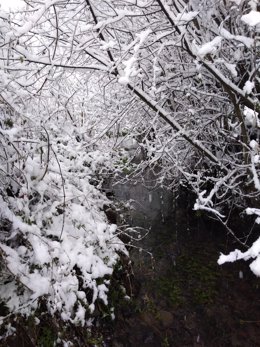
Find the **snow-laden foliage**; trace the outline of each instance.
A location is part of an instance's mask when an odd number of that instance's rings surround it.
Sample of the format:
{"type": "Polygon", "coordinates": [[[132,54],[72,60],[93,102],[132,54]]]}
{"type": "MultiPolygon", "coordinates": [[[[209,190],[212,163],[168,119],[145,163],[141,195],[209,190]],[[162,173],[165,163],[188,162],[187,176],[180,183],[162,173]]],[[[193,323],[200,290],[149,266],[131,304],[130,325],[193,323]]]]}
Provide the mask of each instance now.
{"type": "MultiPolygon", "coordinates": [[[[109,156],[99,151],[86,151],[81,144],[66,131],[66,126],[61,129],[55,126],[51,129],[33,125],[28,121],[26,126],[14,126],[1,130],[1,200],[0,204],[1,226],[1,282],[0,297],[12,313],[17,312],[28,314],[37,307],[39,298],[44,297],[50,314],[58,312],[63,319],[84,325],[86,313],[93,312],[96,300],[101,299],[107,305],[107,294],[109,287],[109,278],[103,279],[111,274],[118,259],[118,251],[125,252],[124,247],[116,235],[116,225],[109,225],[102,209],[107,200],[91,182],[98,175],[100,170],[109,164],[109,156]]],[[[7,119],[0,118],[2,123],[9,124],[7,119]]]]}
{"type": "MultiPolygon", "coordinates": [[[[95,95],[87,92],[77,78],[55,71],[48,70],[47,74],[51,80],[46,91],[38,94],[42,84],[33,68],[24,67],[22,58],[11,67],[6,56],[10,55],[10,47],[17,47],[21,42],[13,42],[14,28],[9,26],[6,14],[1,13],[2,28],[1,37],[3,46],[1,51],[4,66],[1,70],[0,151],[0,224],[1,228],[0,243],[0,262],[1,266],[0,283],[0,299],[9,310],[10,314],[30,314],[36,310],[40,303],[44,302],[49,313],[69,322],[83,326],[91,324],[91,317],[98,299],[108,305],[107,296],[110,284],[110,277],[121,253],[126,253],[126,249],[118,237],[117,225],[109,224],[103,211],[104,205],[109,203],[105,195],[101,193],[102,173],[109,169],[111,158],[107,151],[90,143],[90,130],[94,131],[95,120],[89,117],[88,109],[76,93],[82,86],[82,93],[86,98],[95,95]],[[6,39],[11,46],[5,47],[6,39]],[[71,97],[73,104],[68,103],[71,97]]],[[[33,22],[19,28],[19,36],[24,35],[33,27],[33,22]]]]}

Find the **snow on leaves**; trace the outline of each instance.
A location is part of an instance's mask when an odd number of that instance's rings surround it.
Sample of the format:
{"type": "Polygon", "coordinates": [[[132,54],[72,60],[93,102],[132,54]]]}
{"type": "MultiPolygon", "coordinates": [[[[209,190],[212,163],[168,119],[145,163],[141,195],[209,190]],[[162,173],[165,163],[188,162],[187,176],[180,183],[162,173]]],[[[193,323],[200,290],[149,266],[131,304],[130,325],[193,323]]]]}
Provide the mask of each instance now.
{"type": "Polygon", "coordinates": [[[197,49],[196,53],[198,57],[203,58],[207,55],[210,54],[215,54],[220,47],[222,39],[222,38],[218,36],[213,39],[213,40],[202,45],[201,47],[197,48],[197,49]]]}
{"type": "Polygon", "coordinates": [[[251,27],[255,27],[260,29],[260,12],[252,10],[248,14],[244,15],[241,17],[241,21],[242,21],[247,24],[247,25],[251,27]]]}
{"type": "MultiPolygon", "coordinates": [[[[125,247],[117,237],[116,226],[108,224],[102,206],[107,202],[106,197],[88,181],[104,167],[109,167],[109,156],[99,151],[86,152],[82,144],[72,137],[73,128],[67,128],[63,120],[63,126],[46,128],[37,127],[32,123],[27,126],[28,134],[18,128],[2,129],[2,145],[1,154],[8,153],[8,159],[1,162],[1,178],[6,175],[5,185],[1,187],[2,191],[7,189],[11,192],[0,197],[0,219],[10,221],[5,238],[0,240],[1,262],[5,269],[1,274],[0,299],[5,302],[11,313],[30,314],[38,305],[39,299],[44,297],[50,314],[59,313],[63,320],[83,325],[90,324],[90,314],[94,311],[96,300],[102,300],[106,305],[109,282],[103,280],[105,276],[110,276],[121,252],[126,253],[125,247]],[[86,296],[85,292],[91,292],[91,298],[86,296]]],[[[17,122],[23,122],[19,114],[17,122]]],[[[1,122],[5,122],[2,114],[1,122]]]]}

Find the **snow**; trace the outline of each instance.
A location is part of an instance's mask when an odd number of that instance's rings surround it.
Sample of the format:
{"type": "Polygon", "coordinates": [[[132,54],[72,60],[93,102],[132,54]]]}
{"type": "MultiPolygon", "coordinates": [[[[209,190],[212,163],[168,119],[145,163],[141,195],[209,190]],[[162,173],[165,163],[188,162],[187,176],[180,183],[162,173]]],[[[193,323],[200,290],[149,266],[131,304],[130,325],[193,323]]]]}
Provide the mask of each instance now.
{"type": "Polygon", "coordinates": [[[33,262],[37,265],[42,265],[50,263],[52,260],[49,249],[48,244],[44,243],[40,238],[34,235],[29,235],[29,240],[31,244],[35,251],[34,253],[34,257],[33,262]]]}
{"type": "Polygon", "coordinates": [[[247,14],[242,16],[241,19],[243,22],[252,27],[255,27],[260,25],[260,12],[253,10],[247,14]]]}
{"type": "Polygon", "coordinates": [[[253,89],[255,86],[254,82],[250,81],[246,81],[245,86],[244,84],[243,91],[247,94],[251,94],[253,90],[253,89]]]}
{"type": "Polygon", "coordinates": [[[47,278],[42,276],[36,269],[34,273],[28,274],[25,278],[25,276],[21,278],[21,282],[28,288],[32,290],[31,300],[39,299],[41,296],[49,294],[51,283],[50,279],[47,278]]]}
{"type": "Polygon", "coordinates": [[[45,0],[45,1],[44,5],[43,5],[37,9],[36,10],[34,14],[29,18],[28,18],[26,23],[23,26],[16,28],[15,36],[18,37],[19,37],[29,32],[39,21],[40,20],[47,9],[55,4],[58,0],[45,0]]]}
{"type": "Polygon", "coordinates": [[[186,30],[183,27],[183,25],[188,23],[188,22],[192,20],[197,16],[199,12],[197,11],[195,11],[185,12],[186,9],[184,7],[184,10],[176,15],[174,14],[166,0],[162,0],[161,3],[163,7],[167,13],[170,17],[172,22],[177,26],[178,26],[180,31],[183,32],[186,30]]]}
{"type": "Polygon", "coordinates": [[[249,3],[248,3],[251,8],[251,9],[256,11],[257,10],[258,0],[250,0],[249,3]]]}
{"type": "Polygon", "coordinates": [[[102,44],[101,49],[104,50],[108,50],[115,47],[116,46],[116,42],[112,40],[111,40],[107,42],[102,42],[102,44]]]}
{"type": "MultiPolygon", "coordinates": [[[[233,91],[237,93],[239,95],[243,97],[245,96],[245,92],[234,83],[222,73],[222,71],[214,66],[213,64],[210,64],[205,61],[204,60],[204,65],[208,67],[209,71],[210,71],[216,75],[217,75],[220,80],[225,84],[233,91]]],[[[247,99],[250,104],[254,105],[255,103],[254,99],[253,99],[249,96],[248,95],[247,99]]]]}
{"type": "Polygon", "coordinates": [[[226,176],[218,180],[215,185],[210,191],[206,197],[205,196],[207,192],[206,190],[202,190],[204,191],[198,193],[198,197],[194,205],[194,210],[204,210],[208,212],[212,213],[221,218],[224,218],[225,216],[219,212],[216,208],[214,208],[213,200],[215,195],[217,194],[220,189],[222,185],[224,185],[227,180],[232,176],[232,172],[229,172],[226,176]]]}
{"type": "Polygon", "coordinates": [[[259,145],[255,140],[251,140],[249,144],[251,148],[255,151],[257,151],[259,149],[259,145]]]}
{"type": "Polygon", "coordinates": [[[132,57],[128,59],[129,60],[123,62],[123,63],[125,66],[124,72],[124,76],[121,76],[118,80],[120,84],[127,85],[130,81],[130,76],[136,71],[134,65],[135,61],[136,63],[136,58],[137,57],[133,56],[132,57]]]}
{"type": "Polygon", "coordinates": [[[200,47],[197,50],[197,56],[201,57],[199,58],[203,58],[208,54],[215,54],[220,47],[222,41],[222,37],[218,36],[211,41],[204,44],[200,47]]]}
{"type": "Polygon", "coordinates": [[[138,142],[133,138],[125,138],[125,140],[124,138],[120,144],[120,146],[124,148],[124,149],[128,151],[135,150],[138,148],[138,142]]]}
{"type": "Polygon", "coordinates": [[[218,264],[221,265],[222,265],[227,262],[231,262],[231,263],[241,259],[243,259],[244,255],[241,251],[236,249],[236,250],[232,252],[227,255],[221,254],[218,260],[218,264]]]}
{"type": "Polygon", "coordinates": [[[125,10],[117,10],[117,15],[106,20],[100,21],[95,25],[94,30],[99,29],[103,27],[105,27],[118,21],[122,20],[124,17],[133,15],[135,13],[125,10]]]}
{"type": "Polygon", "coordinates": [[[255,128],[260,126],[260,123],[257,114],[257,112],[251,109],[246,106],[244,108],[244,112],[245,122],[246,126],[250,127],[255,128]]]}
{"type": "Polygon", "coordinates": [[[23,7],[24,7],[25,4],[23,0],[7,0],[9,1],[4,0],[0,0],[0,4],[1,8],[3,8],[5,10],[15,9],[19,9],[23,7]]]}
{"type": "Polygon", "coordinates": [[[82,327],[83,326],[85,325],[85,320],[86,310],[80,303],[79,306],[76,312],[75,318],[74,319],[74,323],[78,324],[79,323],[80,323],[82,327]]]}
{"type": "Polygon", "coordinates": [[[230,72],[232,76],[233,77],[237,77],[238,75],[236,67],[236,64],[232,64],[225,62],[224,63],[225,65],[230,72]]]}
{"type": "Polygon", "coordinates": [[[0,127],[0,133],[1,133],[8,136],[11,141],[13,141],[16,136],[21,130],[21,128],[15,127],[14,127],[10,129],[1,129],[0,127]]]}
{"type": "MultiPolygon", "coordinates": [[[[235,250],[231,252],[227,255],[221,254],[218,260],[218,264],[221,265],[227,262],[234,262],[242,259],[246,261],[252,258],[256,260],[251,261],[250,267],[251,271],[257,276],[259,277],[260,275],[260,238],[258,238],[253,244],[246,252],[242,252],[239,250],[235,250]]],[[[260,210],[258,210],[257,213],[260,213],[260,210]]],[[[249,214],[252,212],[251,210],[249,214]]]]}
{"type": "Polygon", "coordinates": [[[122,63],[125,67],[118,80],[120,84],[126,85],[130,83],[130,77],[134,77],[134,76],[138,75],[139,72],[135,65],[135,64],[137,60],[138,52],[141,47],[144,43],[150,34],[151,33],[151,29],[146,29],[148,30],[143,31],[140,33],[136,34],[136,38],[134,41],[135,45],[133,51],[134,49],[133,55],[127,60],[122,63]]]}
{"type": "Polygon", "coordinates": [[[258,216],[255,221],[258,224],[260,224],[260,210],[255,208],[249,208],[249,206],[246,210],[246,214],[249,215],[251,215],[256,214],[254,215],[258,216]]]}
{"type": "Polygon", "coordinates": [[[191,21],[197,16],[199,12],[197,11],[189,11],[191,12],[186,12],[180,13],[177,15],[175,19],[176,23],[181,24],[181,25],[185,24],[190,21],[191,21]]]}
{"type": "MultiPolygon", "coordinates": [[[[112,275],[114,266],[119,258],[118,252],[128,253],[123,244],[117,237],[117,226],[109,225],[102,210],[104,203],[108,200],[87,180],[98,170],[108,164],[110,156],[99,151],[86,152],[83,145],[68,137],[66,141],[70,144],[65,146],[62,143],[66,137],[63,126],[57,127],[57,134],[52,129],[47,129],[54,136],[62,136],[63,141],[53,143],[52,148],[57,155],[50,154],[47,173],[43,176],[46,165],[46,141],[35,141],[39,135],[39,127],[30,137],[30,141],[20,148],[18,153],[13,150],[10,159],[19,155],[19,160],[23,159],[24,176],[15,176],[21,185],[19,194],[16,198],[10,197],[8,204],[0,197],[0,213],[11,221],[13,231],[10,237],[15,239],[19,234],[19,242],[12,247],[0,242],[1,251],[5,256],[6,266],[13,279],[0,287],[0,297],[11,311],[18,310],[24,314],[30,314],[36,309],[38,301],[45,295],[47,307],[51,314],[59,313],[63,319],[72,321],[76,324],[87,325],[89,320],[85,318],[85,308],[80,306],[80,302],[94,310],[96,300],[101,299],[106,305],[109,282],[97,285],[96,280],[112,275]],[[83,288],[81,287],[74,269],[75,265],[80,270],[83,284],[83,288]],[[89,302],[84,291],[89,289],[93,290],[95,294],[89,302]],[[20,285],[24,285],[24,295],[19,294],[20,285]],[[65,191],[66,207],[64,205],[63,186],[65,191]],[[75,305],[79,308],[75,313],[74,309],[75,305]],[[38,149],[43,148],[43,153],[38,149]]],[[[15,127],[13,131],[2,131],[8,141],[24,138],[24,132],[16,131],[15,127]]]]}
{"type": "Polygon", "coordinates": [[[254,44],[254,40],[253,38],[241,35],[237,35],[231,34],[228,30],[223,27],[220,27],[219,32],[220,36],[227,40],[232,40],[243,43],[246,47],[251,48],[254,44]]]}
{"type": "Polygon", "coordinates": [[[251,266],[249,266],[251,270],[256,276],[260,277],[260,256],[259,256],[249,265],[251,266]]]}

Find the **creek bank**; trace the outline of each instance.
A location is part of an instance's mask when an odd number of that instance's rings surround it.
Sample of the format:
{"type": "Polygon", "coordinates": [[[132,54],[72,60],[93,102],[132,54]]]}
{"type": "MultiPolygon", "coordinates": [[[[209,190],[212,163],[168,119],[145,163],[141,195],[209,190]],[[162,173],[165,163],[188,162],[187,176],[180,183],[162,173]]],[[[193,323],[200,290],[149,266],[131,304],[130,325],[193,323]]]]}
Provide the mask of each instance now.
{"type": "MultiPolygon", "coordinates": [[[[131,225],[149,229],[149,235],[134,244],[134,248],[130,252],[131,264],[134,275],[131,279],[133,288],[138,288],[132,295],[131,301],[121,303],[116,311],[116,320],[112,340],[109,345],[116,347],[134,347],[138,346],[163,347],[183,347],[198,346],[223,347],[227,346],[248,347],[260,346],[260,281],[250,271],[247,263],[243,262],[218,266],[217,261],[220,251],[227,252],[235,247],[234,240],[228,237],[221,226],[193,211],[190,196],[185,193],[181,192],[178,199],[163,189],[151,189],[151,185],[146,182],[125,183],[114,188],[115,199],[125,202],[130,202],[130,213],[123,216],[131,225]]],[[[148,172],[146,178],[151,183],[152,177],[148,172]]]]}

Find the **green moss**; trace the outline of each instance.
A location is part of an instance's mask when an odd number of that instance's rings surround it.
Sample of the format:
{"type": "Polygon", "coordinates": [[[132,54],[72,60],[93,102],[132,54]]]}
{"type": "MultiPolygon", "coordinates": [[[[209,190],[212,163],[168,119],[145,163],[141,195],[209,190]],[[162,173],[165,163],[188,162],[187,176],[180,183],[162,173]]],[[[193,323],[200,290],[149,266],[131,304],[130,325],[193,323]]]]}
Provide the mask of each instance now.
{"type": "Polygon", "coordinates": [[[207,260],[205,263],[205,259],[208,259],[209,256],[206,251],[198,250],[198,253],[194,252],[192,256],[185,254],[180,258],[179,263],[179,267],[181,267],[184,275],[186,279],[186,288],[191,294],[192,303],[196,305],[199,304],[212,304],[217,293],[217,283],[219,276],[219,272],[217,266],[214,262],[207,260]]]}
{"type": "Polygon", "coordinates": [[[38,339],[38,343],[39,347],[50,347],[54,346],[55,343],[57,339],[57,337],[53,330],[48,326],[46,326],[41,329],[38,339]]]}
{"type": "Polygon", "coordinates": [[[179,284],[177,278],[174,276],[164,276],[166,277],[161,277],[156,280],[154,284],[155,284],[155,289],[158,293],[160,297],[161,296],[167,300],[172,306],[180,306],[184,301],[183,295],[182,293],[182,289],[179,284]]]}
{"type": "Polygon", "coordinates": [[[216,263],[209,260],[205,261],[211,255],[205,250],[197,249],[190,254],[184,253],[176,258],[176,266],[170,266],[166,272],[165,275],[161,276],[154,280],[154,290],[173,307],[180,306],[186,303],[190,305],[212,304],[217,294],[217,284],[219,276],[219,272],[216,263]]]}

